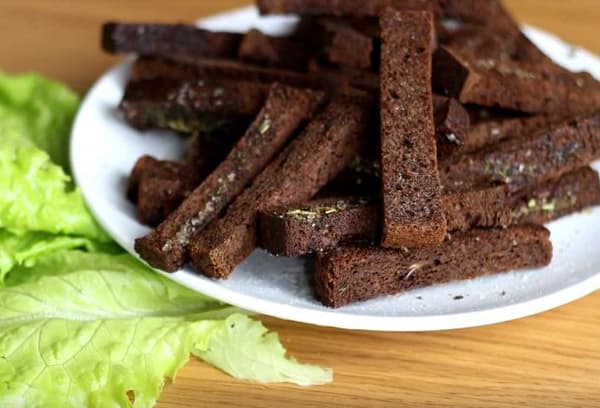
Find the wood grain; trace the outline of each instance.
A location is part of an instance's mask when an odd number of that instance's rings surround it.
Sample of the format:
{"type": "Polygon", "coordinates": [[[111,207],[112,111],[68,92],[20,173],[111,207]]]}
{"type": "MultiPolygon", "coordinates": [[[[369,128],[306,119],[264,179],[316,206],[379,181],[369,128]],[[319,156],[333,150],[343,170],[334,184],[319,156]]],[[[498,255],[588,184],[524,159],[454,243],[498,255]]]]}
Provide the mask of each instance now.
{"type": "MultiPolygon", "coordinates": [[[[192,361],[181,371],[174,384],[166,385],[159,407],[393,407],[408,406],[431,407],[600,407],[600,292],[557,310],[523,320],[487,327],[446,332],[408,334],[353,332],[321,328],[264,318],[266,325],[278,332],[291,353],[302,361],[332,366],[335,371],[335,382],[330,385],[305,389],[286,385],[265,386],[239,382],[196,360],[192,361]]],[[[187,21],[222,10],[251,3],[237,0],[181,0],[166,2],[162,0],[85,0],[1,0],[0,5],[0,25],[3,29],[0,41],[0,68],[10,72],[37,71],[64,81],[79,91],[85,91],[101,73],[118,60],[99,51],[99,24],[112,19],[135,21],[187,21]]],[[[600,54],[600,0],[506,0],[507,5],[521,20],[553,32],[569,41],[600,54]]]]}

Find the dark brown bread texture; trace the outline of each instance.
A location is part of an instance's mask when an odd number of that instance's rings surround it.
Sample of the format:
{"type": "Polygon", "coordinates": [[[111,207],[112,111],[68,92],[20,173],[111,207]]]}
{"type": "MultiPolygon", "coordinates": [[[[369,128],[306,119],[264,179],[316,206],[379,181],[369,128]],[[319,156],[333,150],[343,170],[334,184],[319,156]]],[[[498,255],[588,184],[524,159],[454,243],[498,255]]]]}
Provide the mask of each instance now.
{"type": "MultiPolygon", "coordinates": [[[[281,1],[263,1],[265,12],[277,13],[292,12],[291,10],[303,10],[303,22],[312,18],[311,14],[324,15],[330,20],[335,19],[351,26],[372,38],[380,38],[380,29],[377,18],[386,7],[391,7],[397,9],[421,9],[426,8],[434,11],[437,19],[447,18],[456,20],[460,23],[459,27],[469,27],[478,28],[483,32],[503,40],[504,46],[511,46],[517,51],[517,55],[524,54],[529,50],[519,48],[534,48],[538,58],[542,53],[531,42],[523,43],[524,37],[521,33],[518,24],[498,0],[443,0],[427,2],[395,0],[378,2],[368,1],[361,1],[359,11],[351,10],[359,3],[341,0],[337,10],[333,10],[334,4],[325,0],[319,5],[311,4],[307,2],[281,1]]],[[[442,37],[448,31],[437,23],[437,28],[441,29],[438,34],[442,37]]],[[[311,29],[314,25],[307,24],[311,29]]],[[[529,62],[539,62],[533,60],[529,62]]]]}
{"type": "MultiPolygon", "coordinates": [[[[379,141],[369,140],[366,149],[354,158],[350,165],[334,180],[330,183],[319,193],[318,198],[349,196],[375,197],[381,193],[381,179],[380,146],[379,141]]],[[[470,121],[468,112],[458,103],[454,104],[448,109],[449,98],[434,95],[434,105],[436,121],[436,131],[438,142],[438,152],[448,155],[461,150],[464,144],[455,144],[469,141],[468,131],[465,137],[463,128],[467,128],[470,121]],[[453,132],[457,137],[456,142],[452,142],[447,138],[454,140],[449,131],[453,132]]],[[[376,128],[367,130],[371,132],[377,132],[376,128]]]]}
{"type": "Polygon", "coordinates": [[[377,94],[379,87],[379,79],[378,75],[370,71],[358,69],[346,66],[342,66],[335,68],[322,64],[313,59],[309,64],[309,74],[314,77],[321,78],[321,82],[325,81],[329,89],[335,91],[352,96],[357,91],[369,92],[372,97],[377,94]],[[345,88],[354,88],[344,92],[345,88]]]}
{"type": "Polygon", "coordinates": [[[148,155],[144,155],[137,160],[129,175],[127,187],[127,196],[130,201],[137,204],[138,198],[138,190],[142,179],[147,177],[150,178],[157,178],[171,180],[175,180],[179,178],[182,166],[182,164],[177,162],[160,160],[148,155]]]}
{"type": "Polygon", "coordinates": [[[263,83],[279,82],[291,85],[304,86],[313,79],[303,74],[292,71],[261,67],[240,62],[236,60],[220,59],[206,59],[194,61],[174,61],[166,58],[144,57],[136,60],[130,71],[130,81],[164,77],[177,80],[200,80],[207,78],[225,80],[239,80],[263,83]]]}
{"type": "Polygon", "coordinates": [[[564,174],[584,166],[600,157],[600,112],[587,118],[566,122],[551,130],[518,139],[507,140],[489,148],[466,155],[450,158],[440,163],[440,175],[446,191],[464,191],[492,184],[505,184],[513,191],[519,190],[524,186],[537,184],[546,180],[559,177],[564,174]]]}
{"type": "Polygon", "coordinates": [[[292,86],[323,90],[335,93],[339,92],[343,93],[348,88],[356,88],[372,92],[378,90],[378,80],[376,76],[362,71],[358,72],[322,71],[318,73],[305,73],[275,68],[261,67],[232,60],[203,59],[191,61],[173,61],[168,59],[144,57],[136,60],[130,71],[130,80],[150,79],[160,77],[165,77],[180,80],[197,80],[205,78],[257,82],[270,84],[276,82],[292,86]]]}
{"type": "Polygon", "coordinates": [[[233,141],[216,135],[197,135],[189,143],[185,159],[183,163],[167,161],[159,161],[148,156],[142,157],[134,167],[130,176],[130,195],[135,194],[137,206],[138,219],[144,224],[155,227],[165,220],[183,201],[217,166],[224,159],[231,148],[233,141]]]}
{"type": "Polygon", "coordinates": [[[487,55],[502,59],[503,51],[510,51],[510,58],[517,61],[533,64],[542,64],[548,69],[565,72],[563,68],[557,65],[532,43],[521,31],[518,23],[505,8],[500,0],[440,0],[444,16],[450,18],[457,19],[466,25],[478,26],[483,29],[482,35],[488,38],[481,40],[489,46],[488,50],[480,49],[487,55]],[[501,41],[495,40],[490,41],[491,37],[495,37],[501,41]]]}
{"type": "Polygon", "coordinates": [[[434,33],[431,13],[422,11],[402,12],[387,9],[381,18],[382,38],[381,67],[381,145],[383,208],[383,223],[382,246],[387,247],[418,247],[442,243],[446,232],[446,223],[441,202],[441,190],[438,172],[431,80],[431,46],[434,33]]]}
{"type": "Polygon", "coordinates": [[[588,73],[574,73],[558,65],[533,44],[521,31],[518,23],[507,11],[499,0],[440,0],[444,16],[461,20],[462,26],[458,31],[458,42],[452,43],[452,46],[462,51],[469,51],[479,58],[485,59],[489,58],[499,61],[508,61],[529,64],[541,69],[545,72],[556,73],[572,87],[573,83],[591,93],[600,93],[599,83],[588,73]]]}
{"type": "Polygon", "coordinates": [[[211,131],[236,121],[256,115],[264,103],[269,89],[268,85],[254,82],[242,81],[229,81],[205,79],[189,81],[181,81],[164,78],[157,78],[129,82],[119,108],[128,122],[137,129],[160,128],[170,129],[183,133],[194,133],[202,131],[211,131]]]}
{"type": "Polygon", "coordinates": [[[449,227],[449,231],[465,231],[472,228],[487,227],[505,227],[509,225],[525,223],[542,224],[598,204],[600,199],[600,184],[597,173],[588,166],[568,173],[558,178],[549,180],[535,185],[528,186],[521,190],[516,192],[511,191],[507,186],[501,185],[480,190],[455,193],[444,195],[444,206],[449,227]]]}
{"type": "Polygon", "coordinates": [[[154,178],[174,180],[180,178],[187,173],[192,174],[197,178],[205,178],[227,154],[235,141],[235,137],[219,133],[204,134],[200,133],[190,138],[187,142],[185,157],[182,162],[167,160],[160,160],[148,155],[144,155],[137,160],[129,175],[127,190],[127,196],[134,204],[137,200],[137,189],[142,178],[154,178]]]}
{"type": "Polygon", "coordinates": [[[428,0],[319,0],[258,0],[257,4],[262,14],[289,14],[312,15],[356,16],[377,16],[387,8],[389,7],[401,10],[420,10],[425,9],[432,10],[437,9],[437,2],[428,0]]]}
{"type": "Polygon", "coordinates": [[[463,103],[471,103],[491,107],[498,107],[531,113],[576,112],[583,110],[589,111],[600,108],[600,92],[597,84],[592,83],[587,87],[588,82],[582,77],[569,73],[551,70],[539,65],[485,58],[481,58],[470,53],[446,47],[441,47],[435,52],[433,86],[437,92],[459,99],[463,103]]]}
{"type": "Polygon", "coordinates": [[[258,222],[259,228],[259,245],[275,255],[294,257],[333,248],[344,243],[360,241],[373,244],[379,237],[379,229],[380,221],[378,205],[368,200],[355,197],[339,197],[316,200],[301,205],[265,210],[260,213],[258,222]]]}
{"type": "Polygon", "coordinates": [[[217,167],[219,163],[225,159],[238,139],[239,134],[235,135],[220,133],[213,133],[207,134],[199,133],[190,138],[187,143],[184,159],[184,171],[195,174],[197,178],[204,179],[217,167]]]}
{"type": "Polygon", "coordinates": [[[371,247],[341,247],[317,256],[314,285],[317,296],[326,306],[337,307],[382,296],[395,294],[414,289],[457,280],[464,280],[518,269],[544,267],[550,263],[552,255],[552,245],[549,238],[549,231],[542,226],[524,225],[501,229],[475,230],[454,234],[440,246],[413,250],[396,250],[371,247]]]}
{"type": "Polygon", "coordinates": [[[434,96],[434,114],[437,138],[437,149],[439,157],[447,156],[453,153],[466,142],[471,125],[469,112],[455,99],[438,96],[434,96]]]}
{"type": "Polygon", "coordinates": [[[185,57],[190,58],[226,58],[235,56],[242,38],[242,34],[214,32],[200,29],[193,25],[177,24],[141,24],[119,23],[110,22],[103,25],[102,30],[102,48],[106,51],[112,53],[133,53],[146,56],[167,56],[173,58],[185,57]]]}
{"type": "Polygon", "coordinates": [[[521,191],[513,192],[505,184],[480,190],[447,194],[443,196],[449,231],[465,231],[472,228],[481,227],[504,227],[509,225],[525,223],[542,224],[596,205],[600,204],[600,184],[597,173],[588,166],[565,174],[563,176],[525,187],[521,191]]]}
{"type": "Polygon", "coordinates": [[[185,199],[186,187],[183,179],[163,179],[156,177],[151,178],[147,177],[142,179],[139,185],[138,192],[137,215],[140,222],[151,227],[155,227],[167,218],[181,203],[185,199]]]}
{"type": "Polygon", "coordinates": [[[569,119],[571,115],[560,113],[544,115],[526,116],[503,116],[490,113],[487,118],[478,119],[470,128],[463,139],[461,145],[455,147],[452,154],[463,154],[472,152],[477,150],[506,140],[526,137],[546,131],[560,125],[569,119]]]}
{"type": "Polygon", "coordinates": [[[600,205],[600,183],[597,172],[588,166],[584,168],[568,173],[556,180],[551,180],[528,190],[515,194],[512,203],[513,217],[516,222],[543,224],[559,218],[563,216],[595,206],[600,205]]]}
{"type": "MultiPolygon", "coordinates": [[[[369,197],[379,197],[381,193],[381,180],[380,173],[381,169],[380,154],[380,137],[368,137],[363,149],[354,156],[351,161],[341,173],[318,192],[314,199],[342,197],[348,196],[369,197]]],[[[370,108],[374,111],[373,120],[369,122],[366,131],[367,135],[379,135],[379,126],[378,114],[375,113],[378,108],[375,104],[370,108]]]]}
{"type": "Polygon", "coordinates": [[[298,127],[313,114],[322,101],[323,95],[317,92],[297,89],[276,84],[272,87],[264,107],[244,135],[237,143],[227,157],[215,170],[156,230],[144,237],[136,240],[136,251],[151,265],[166,271],[174,271],[180,268],[188,258],[187,251],[190,238],[209,224],[263,169],[291,138],[298,127]]]}
{"type": "Polygon", "coordinates": [[[360,69],[369,69],[373,67],[375,46],[374,39],[366,35],[349,25],[330,19],[321,19],[320,24],[323,34],[324,39],[322,41],[326,51],[328,61],[337,65],[360,69]]]}
{"type": "Polygon", "coordinates": [[[346,196],[378,197],[381,191],[380,164],[379,159],[370,157],[370,155],[365,156],[358,154],[345,169],[341,172],[339,176],[326,185],[318,194],[316,198],[326,198],[346,196]]]}
{"type": "Polygon", "coordinates": [[[302,21],[311,21],[312,26],[320,29],[323,25],[323,23],[333,23],[345,26],[350,27],[368,37],[375,39],[380,39],[380,33],[379,16],[333,16],[329,15],[327,16],[303,16],[302,21]]]}
{"type": "Polygon", "coordinates": [[[272,67],[285,68],[301,71],[306,70],[311,53],[309,48],[309,44],[302,39],[290,37],[274,37],[268,36],[258,30],[254,29],[244,35],[238,54],[239,59],[246,62],[272,67]]]}
{"type": "Polygon", "coordinates": [[[440,2],[444,16],[460,20],[464,22],[482,25],[491,27],[491,31],[499,32],[505,34],[511,34],[519,31],[519,27],[516,21],[510,15],[499,0],[440,0],[440,2]]]}
{"type": "MultiPolygon", "coordinates": [[[[267,209],[260,213],[260,238],[261,246],[276,255],[297,256],[331,249],[341,244],[355,242],[363,242],[372,243],[380,237],[381,219],[379,207],[374,197],[336,197],[312,201],[301,205],[294,205],[283,208],[267,209]]],[[[443,197],[443,205],[448,225],[448,231],[454,232],[479,227],[504,227],[513,224],[513,210],[510,205],[512,197],[505,187],[499,186],[478,191],[450,194],[443,197]]]]}
{"type": "Polygon", "coordinates": [[[575,120],[579,117],[589,116],[595,113],[596,109],[579,108],[576,113],[566,112],[557,112],[548,114],[530,115],[517,114],[513,111],[509,111],[470,106],[469,111],[472,125],[466,134],[460,146],[456,146],[453,153],[458,154],[468,153],[505,140],[526,137],[548,131],[570,120],[575,120]]]}
{"type": "Polygon", "coordinates": [[[369,109],[362,104],[350,99],[339,99],[331,102],[327,108],[312,121],[298,138],[281,153],[234,202],[222,217],[195,237],[191,246],[191,258],[196,269],[207,276],[222,279],[228,278],[236,267],[257,247],[257,222],[258,213],[261,209],[288,205],[310,199],[342,170],[361,149],[365,141],[369,109]]]}
{"type": "MultiPolygon", "coordinates": [[[[511,57],[518,60],[535,64],[551,61],[530,41],[522,33],[518,23],[503,6],[501,0],[440,0],[444,16],[450,18],[457,19],[466,25],[479,26],[485,29],[485,33],[497,38],[502,39],[502,44],[496,41],[488,42],[491,37],[483,41],[488,43],[493,49],[498,50],[497,46],[512,48],[511,57]]],[[[489,49],[486,53],[490,53],[489,49]]]]}
{"type": "MultiPolygon", "coordinates": [[[[588,166],[554,179],[512,194],[505,186],[498,186],[476,191],[443,195],[444,208],[450,232],[466,231],[473,228],[504,228],[511,225],[526,223],[543,224],[575,212],[600,204],[600,183],[597,173],[588,166]]],[[[374,197],[333,197],[325,199],[314,200],[301,205],[265,210],[260,213],[259,224],[260,245],[273,254],[293,257],[318,252],[330,250],[340,245],[359,242],[372,243],[379,238],[380,220],[379,209],[374,197]]]]}
{"type": "MultiPolygon", "coordinates": [[[[479,59],[492,59],[497,62],[509,62],[508,66],[504,65],[503,70],[510,70],[511,63],[524,64],[541,71],[542,75],[557,78],[578,93],[577,89],[585,89],[597,102],[600,97],[600,84],[588,73],[574,73],[558,65],[533,44],[521,31],[518,23],[507,11],[499,0],[440,0],[444,16],[460,20],[461,24],[456,32],[451,32],[449,38],[445,36],[444,29],[440,30],[441,34],[441,42],[461,52],[467,52],[479,59]]],[[[521,67],[521,71],[527,71],[531,68],[521,67]]],[[[576,109],[576,105],[571,108],[576,109]]]]}
{"type": "Polygon", "coordinates": [[[516,60],[519,51],[518,46],[515,41],[511,41],[496,31],[490,30],[488,26],[471,24],[462,24],[455,30],[446,30],[440,34],[440,43],[451,48],[460,50],[462,52],[468,52],[481,58],[490,58],[503,61],[509,61],[516,60]]]}
{"type": "Polygon", "coordinates": [[[467,23],[459,25],[456,30],[443,30],[439,35],[441,44],[460,51],[469,53],[482,59],[490,59],[501,61],[524,63],[540,66],[548,70],[565,73],[570,72],[559,66],[546,56],[532,43],[528,40],[516,25],[508,34],[488,24],[480,25],[467,23]]]}
{"type": "Polygon", "coordinates": [[[474,228],[505,227],[513,223],[512,209],[510,205],[511,197],[509,190],[504,186],[497,186],[458,193],[445,194],[443,197],[444,212],[448,221],[448,231],[452,232],[461,231],[465,231],[474,228]]]}

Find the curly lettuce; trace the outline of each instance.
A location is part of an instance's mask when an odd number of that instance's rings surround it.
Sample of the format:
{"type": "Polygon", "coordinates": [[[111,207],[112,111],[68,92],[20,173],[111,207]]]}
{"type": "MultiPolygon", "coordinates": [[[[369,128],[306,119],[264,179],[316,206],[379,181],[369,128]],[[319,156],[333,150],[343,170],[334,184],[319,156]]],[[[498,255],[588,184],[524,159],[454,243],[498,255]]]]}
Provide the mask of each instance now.
{"type": "Polygon", "coordinates": [[[78,96],[64,85],[35,74],[11,75],[0,72],[0,130],[9,129],[18,133],[20,137],[30,142],[36,147],[48,153],[52,161],[63,168],[67,173],[69,170],[69,157],[68,152],[70,128],[80,102],[78,96]]]}
{"type": "Polygon", "coordinates": [[[0,406],[57,407],[117,407],[148,407],[153,405],[161,392],[165,378],[173,378],[192,353],[237,378],[265,382],[290,382],[302,385],[320,384],[331,381],[331,371],[314,366],[305,365],[288,358],[276,335],[268,333],[262,324],[236,313],[236,309],[189,290],[155,273],[128,255],[118,255],[65,251],[40,259],[33,267],[18,267],[11,274],[28,277],[24,279],[8,279],[8,286],[0,290],[0,406]]]}
{"type": "Polygon", "coordinates": [[[57,165],[52,162],[49,155],[35,146],[25,138],[20,138],[15,131],[0,130],[0,228],[16,231],[33,231],[82,236],[103,241],[110,240],[90,214],[78,189],[72,187],[71,178],[57,165]]]}
{"type": "Polygon", "coordinates": [[[11,232],[7,230],[0,230],[0,286],[2,286],[6,273],[15,267],[21,265],[32,266],[39,257],[58,251],[79,248],[94,250],[97,246],[94,242],[86,238],[69,236],[59,236],[47,233],[34,231],[17,234],[11,232]]]}

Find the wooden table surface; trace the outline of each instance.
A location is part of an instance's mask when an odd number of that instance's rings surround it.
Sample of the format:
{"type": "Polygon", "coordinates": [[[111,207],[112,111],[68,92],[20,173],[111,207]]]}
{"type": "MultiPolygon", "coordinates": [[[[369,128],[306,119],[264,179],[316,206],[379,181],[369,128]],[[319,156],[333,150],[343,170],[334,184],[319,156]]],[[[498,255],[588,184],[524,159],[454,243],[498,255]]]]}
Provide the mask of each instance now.
{"type": "MultiPolygon", "coordinates": [[[[278,331],[289,351],[300,360],[332,367],[335,371],[335,383],[327,386],[304,388],[285,385],[265,386],[239,382],[198,361],[192,361],[181,371],[174,384],[167,385],[159,403],[160,407],[363,407],[447,407],[600,407],[600,292],[561,308],[530,318],[494,326],[445,332],[404,334],[394,333],[353,332],[315,327],[268,318],[263,319],[271,329],[278,331]]],[[[251,3],[238,0],[130,0],[126,1],[114,0],[0,0],[0,69],[11,72],[37,71],[64,81],[79,91],[85,91],[99,75],[118,60],[100,53],[98,32],[101,22],[111,19],[138,21],[187,21],[222,10],[251,3]]],[[[506,3],[522,21],[547,29],[570,41],[600,54],[600,0],[510,0],[506,3]]]]}

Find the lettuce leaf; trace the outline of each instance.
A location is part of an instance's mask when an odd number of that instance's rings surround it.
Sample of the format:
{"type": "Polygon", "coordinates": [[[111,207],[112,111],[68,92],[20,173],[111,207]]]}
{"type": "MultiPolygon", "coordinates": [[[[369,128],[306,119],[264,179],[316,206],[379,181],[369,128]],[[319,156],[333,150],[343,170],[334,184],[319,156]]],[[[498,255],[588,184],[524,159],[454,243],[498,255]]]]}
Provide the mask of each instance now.
{"type": "Polygon", "coordinates": [[[67,249],[84,248],[88,250],[93,250],[98,247],[94,242],[86,238],[69,236],[59,236],[52,234],[41,232],[27,232],[20,234],[16,234],[6,230],[0,230],[0,286],[2,286],[6,274],[15,267],[21,265],[32,266],[38,257],[58,251],[67,249]]]}
{"type": "Polygon", "coordinates": [[[281,344],[276,333],[269,333],[262,323],[254,321],[247,317],[238,315],[232,317],[226,321],[221,323],[220,328],[210,339],[209,346],[205,349],[195,348],[193,354],[226,372],[235,378],[265,383],[290,382],[304,386],[324,384],[332,381],[332,371],[316,366],[299,364],[295,359],[285,357],[286,351],[281,344]]]}
{"type": "Polygon", "coordinates": [[[48,154],[36,147],[25,138],[20,138],[18,132],[8,129],[0,130],[0,227],[16,231],[36,231],[57,234],[77,235],[106,242],[110,240],[90,214],[78,189],[72,189],[70,177],[58,166],[52,163],[48,154]]]}
{"type": "Polygon", "coordinates": [[[329,370],[304,365],[285,358],[285,351],[275,335],[269,335],[261,324],[235,313],[236,309],[191,291],[155,273],[128,255],[94,254],[75,251],[64,251],[39,259],[34,266],[17,268],[9,273],[29,277],[24,279],[8,279],[10,286],[0,290],[0,406],[57,407],[153,406],[161,391],[165,377],[173,378],[192,352],[236,377],[268,382],[286,381],[304,385],[322,383],[332,380],[329,370]]]}
{"type": "Polygon", "coordinates": [[[121,320],[107,320],[81,321],[65,319],[50,319],[5,327],[0,330],[0,344],[2,348],[2,358],[0,362],[0,405],[10,407],[125,407],[129,406],[148,407],[153,406],[163,387],[163,377],[173,377],[179,368],[186,363],[195,339],[210,334],[214,322],[189,322],[176,318],[157,318],[150,317],[121,320]]]}
{"type": "Polygon", "coordinates": [[[71,124],[79,105],[79,97],[65,86],[59,83],[34,74],[18,75],[9,75],[0,72],[0,129],[11,129],[40,149],[48,153],[52,161],[60,166],[67,172],[69,168],[68,144],[71,124]]]}

